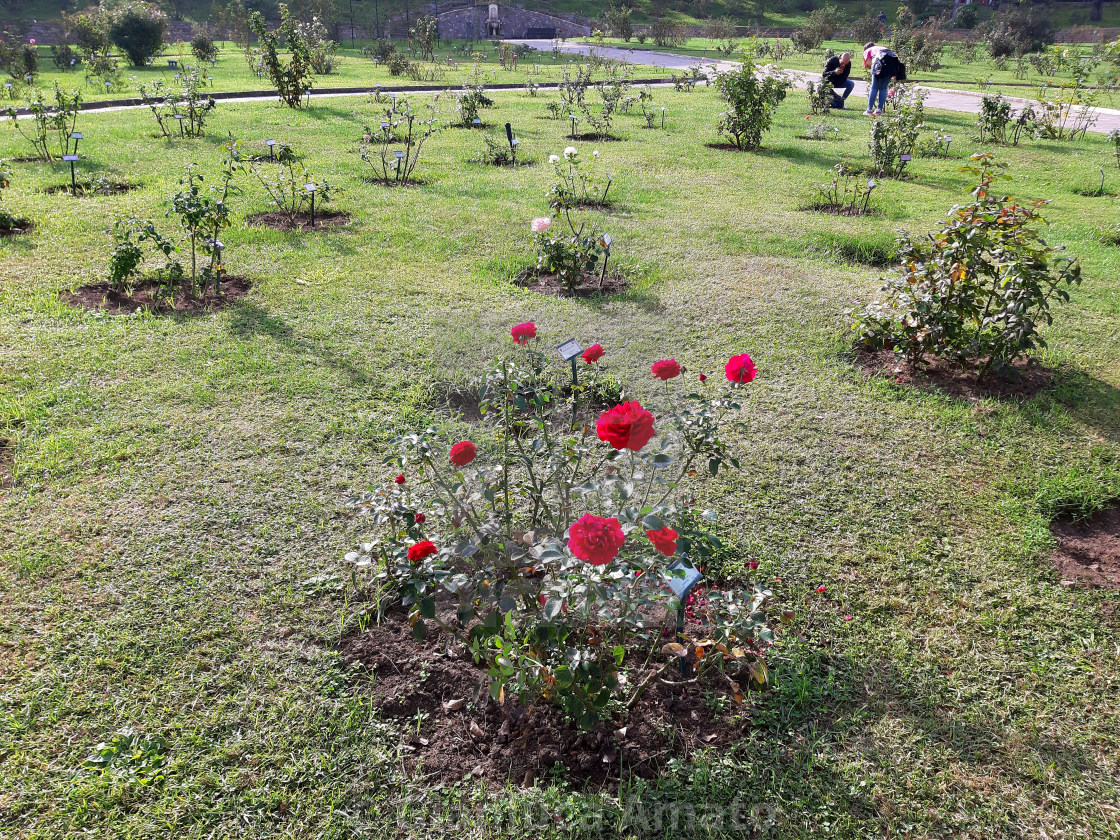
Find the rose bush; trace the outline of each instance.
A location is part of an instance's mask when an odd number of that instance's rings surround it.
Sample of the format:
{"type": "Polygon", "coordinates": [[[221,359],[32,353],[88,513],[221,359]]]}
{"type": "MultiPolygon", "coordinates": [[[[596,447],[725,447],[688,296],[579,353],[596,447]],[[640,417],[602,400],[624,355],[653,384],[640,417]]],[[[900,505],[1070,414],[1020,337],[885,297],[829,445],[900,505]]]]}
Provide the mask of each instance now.
{"type": "MultiPolygon", "coordinates": [[[[669,583],[691,565],[702,566],[721,543],[700,524],[719,521],[715,513],[695,510],[696,484],[726,465],[739,467],[721,439],[721,429],[736,420],[742,388],[756,376],[755,364],[746,353],[727,360],[725,383],[685,384],[682,378],[666,379],[664,405],[627,400],[601,412],[596,424],[572,422],[576,400],[596,392],[602,364],[593,365],[578,384],[563,382],[539,344],[537,325],[527,322],[511,329],[511,353],[478,379],[482,415],[497,415],[494,439],[481,448],[466,440],[449,447],[434,428],[398,439],[399,453],[386,460],[406,481],[388,481],[353,500],[357,512],[368,517],[377,534],[346,556],[372,588],[389,593],[406,609],[416,639],[424,639],[432,626],[465,646],[488,671],[493,700],[554,704],[580,726],[589,727],[605,717],[623,718],[654,680],[666,681],[684,659],[704,680],[717,679],[737,701],[744,697],[741,679],[765,683],[765,649],[772,638],[764,607],[771,594],[764,588],[705,587],[704,597],[688,604],[689,625],[673,640],[678,604],[669,583]]],[[[583,353],[588,365],[604,358],[601,344],[583,353]]]]}

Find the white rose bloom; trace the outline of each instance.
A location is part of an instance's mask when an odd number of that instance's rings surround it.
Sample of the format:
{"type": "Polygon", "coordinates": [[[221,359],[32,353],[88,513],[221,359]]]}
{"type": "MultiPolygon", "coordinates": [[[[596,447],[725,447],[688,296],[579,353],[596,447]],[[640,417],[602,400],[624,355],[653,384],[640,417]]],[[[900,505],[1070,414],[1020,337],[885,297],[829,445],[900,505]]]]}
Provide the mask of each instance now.
{"type": "Polygon", "coordinates": [[[594,158],[595,157],[599,157],[599,153],[598,150],[593,150],[592,154],[594,158]]]}
{"type": "Polygon", "coordinates": [[[568,146],[570,147],[566,147],[563,153],[565,158],[569,158],[577,154],[577,149],[574,147],[568,146]]]}
{"type": "Polygon", "coordinates": [[[549,164],[556,164],[560,162],[560,157],[554,154],[549,156],[549,164]]]}

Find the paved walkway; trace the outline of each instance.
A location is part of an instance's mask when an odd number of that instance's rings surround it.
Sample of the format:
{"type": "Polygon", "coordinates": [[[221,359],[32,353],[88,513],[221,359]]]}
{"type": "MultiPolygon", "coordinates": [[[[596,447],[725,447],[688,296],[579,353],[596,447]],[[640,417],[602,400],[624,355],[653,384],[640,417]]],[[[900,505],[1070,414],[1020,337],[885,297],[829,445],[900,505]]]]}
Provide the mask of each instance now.
{"type": "MultiPolygon", "coordinates": [[[[706,68],[721,71],[733,69],[736,65],[732,62],[645,50],[629,50],[616,47],[594,48],[605,58],[643,65],[682,70],[699,64],[706,68]]],[[[929,108],[968,113],[979,113],[981,94],[977,92],[930,87],[926,85],[918,86],[928,94],[924,104],[929,108]]],[[[1120,129],[1120,110],[1097,108],[1097,122],[1090,131],[1105,133],[1120,129]]],[[[855,89],[848,99],[851,110],[863,111],[866,107],[868,84],[854,79],[855,89]]],[[[588,55],[593,47],[581,42],[565,42],[559,46],[563,53],[588,55]]],[[[798,87],[804,87],[806,80],[820,78],[817,74],[801,71],[788,70],[798,87]]],[[[514,43],[523,43],[543,51],[551,51],[553,42],[545,40],[522,40],[514,43]]],[[[1021,108],[1035,100],[1004,96],[1016,108],[1021,108]]]]}

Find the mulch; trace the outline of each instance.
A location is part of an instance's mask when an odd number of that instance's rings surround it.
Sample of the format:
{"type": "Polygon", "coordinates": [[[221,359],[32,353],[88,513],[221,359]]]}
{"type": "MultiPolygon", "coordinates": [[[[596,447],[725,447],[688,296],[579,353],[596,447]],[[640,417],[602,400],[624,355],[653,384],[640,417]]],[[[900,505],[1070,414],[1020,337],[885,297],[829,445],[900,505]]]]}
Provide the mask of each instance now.
{"type": "Polygon", "coordinates": [[[0,226],[0,237],[20,235],[30,232],[35,227],[31,221],[23,219],[17,219],[15,225],[10,227],[6,226],[0,226]]]}
{"type": "Polygon", "coordinates": [[[1070,586],[1078,584],[1093,588],[1120,589],[1120,506],[1113,506],[1099,512],[1090,518],[1081,521],[1057,520],[1050,525],[1051,534],[1058,540],[1059,548],[1050,555],[1063,585],[1070,586]]]}
{"type": "MultiPolygon", "coordinates": [[[[727,687],[724,681],[673,687],[654,682],[625,720],[605,720],[588,732],[580,732],[551,705],[541,704],[525,709],[508,696],[501,705],[491,698],[487,670],[475,664],[469,650],[432,627],[423,643],[416,642],[402,609],[385,616],[381,623],[343,641],[342,654],[346,660],[368,674],[372,706],[384,716],[402,723],[403,764],[410,777],[444,781],[483,780],[494,790],[510,784],[528,786],[547,775],[555,765],[562,764],[572,785],[617,787],[620,779],[632,775],[655,778],[671,758],[686,758],[697,749],[730,750],[750,728],[750,715],[734,714],[750,708],[727,702],[732,714],[723,716],[704,703],[704,693],[726,695],[727,687]]],[[[441,613],[440,618],[447,621],[454,613],[441,613]]],[[[740,685],[749,685],[745,675],[740,685]]]]}
{"type": "Polygon", "coordinates": [[[622,294],[629,289],[629,280],[620,273],[608,272],[601,286],[599,276],[584,274],[575,288],[570,290],[564,282],[554,273],[539,272],[534,266],[521,271],[513,280],[517,285],[540,294],[558,297],[577,298],[590,298],[622,294]]]}
{"type": "MultiPolygon", "coordinates": [[[[260,225],[276,230],[283,231],[304,230],[312,227],[309,213],[300,214],[294,221],[286,214],[278,211],[271,211],[247,217],[246,221],[250,224],[260,225]]],[[[325,229],[349,224],[351,217],[347,212],[329,210],[316,210],[314,229],[325,229]]]]}
{"type": "Polygon", "coordinates": [[[47,194],[57,194],[62,193],[74,195],[78,197],[105,196],[122,194],[137,189],[139,185],[122,182],[110,182],[96,185],[84,184],[78,181],[76,191],[70,183],[61,184],[45,188],[43,192],[47,194]]]}
{"type": "Polygon", "coordinates": [[[60,291],[60,298],[68,304],[90,310],[102,310],[119,314],[131,314],[143,309],[155,312],[171,312],[187,314],[220,309],[248,294],[252,284],[247,278],[236,276],[225,276],[221,282],[221,296],[216,295],[212,285],[208,285],[201,298],[186,294],[180,289],[170,296],[165,286],[155,281],[144,281],[134,287],[131,294],[125,294],[112,289],[107,282],[84,285],[73,291],[60,291]]]}
{"type": "Polygon", "coordinates": [[[868,375],[885,378],[903,386],[910,386],[929,391],[938,392],[973,402],[989,397],[1017,399],[1027,399],[1048,387],[1057,371],[1027,360],[1018,361],[1013,367],[1018,376],[1013,378],[1001,377],[990,371],[982,381],[977,382],[977,368],[964,367],[934,358],[924,369],[914,370],[899,360],[891,350],[872,350],[857,347],[854,363],[868,375]]]}

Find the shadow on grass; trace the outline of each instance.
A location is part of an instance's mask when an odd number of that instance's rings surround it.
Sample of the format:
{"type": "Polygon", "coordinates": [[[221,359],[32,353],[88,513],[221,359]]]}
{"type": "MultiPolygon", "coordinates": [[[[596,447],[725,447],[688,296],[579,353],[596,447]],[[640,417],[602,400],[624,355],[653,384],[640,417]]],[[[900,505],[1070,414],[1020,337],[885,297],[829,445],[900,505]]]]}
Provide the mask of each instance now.
{"type": "MultiPolygon", "coordinates": [[[[1093,377],[1079,370],[1064,367],[1059,369],[1046,395],[1062,405],[1080,423],[1093,429],[1114,444],[1120,444],[1120,389],[1108,383],[1093,377]]],[[[1043,416],[1045,412],[1028,415],[1029,420],[1037,425],[1049,425],[1050,421],[1043,416]]]]}
{"type": "Polygon", "coordinates": [[[368,385],[371,381],[366,372],[347,359],[343,358],[323,347],[320,343],[300,338],[288,323],[251,302],[244,302],[231,310],[228,328],[231,334],[243,339],[255,336],[266,336],[288,351],[302,355],[315,356],[331,367],[344,372],[356,385],[368,385]]]}

